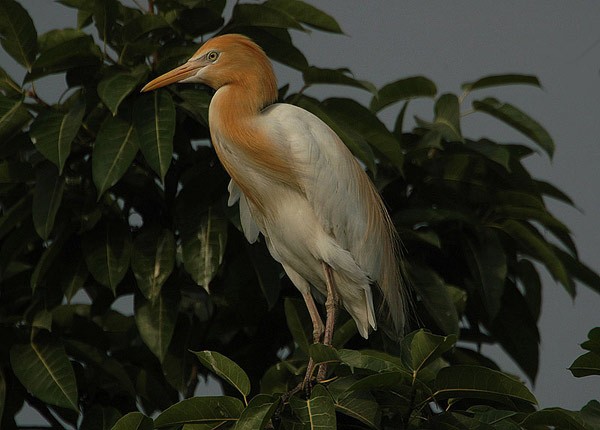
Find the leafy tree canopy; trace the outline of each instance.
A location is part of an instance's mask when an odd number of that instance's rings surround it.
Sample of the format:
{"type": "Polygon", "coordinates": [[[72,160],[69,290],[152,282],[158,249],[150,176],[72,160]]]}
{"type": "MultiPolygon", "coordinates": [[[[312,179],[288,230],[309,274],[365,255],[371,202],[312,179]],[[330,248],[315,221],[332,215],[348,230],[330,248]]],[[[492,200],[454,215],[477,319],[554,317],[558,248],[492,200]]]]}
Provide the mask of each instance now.
{"type": "MultiPolygon", "coordinates": [[[[600,403],[592,400],[578,412],[559,408],[539,409],[529,388],[478,351],[483,343],[499,343],[531,380],[535,380],[539,359],[540,270],[546,270],[573,296],[577,281],[600,293],[600,276],[579,261],[569,229],[546,208],[547,198],[573,204],[570,198],[550,183],[531,177],[522,160],[537,150],[552,156],[555,142],[534,118],[510,103],[490,97],[491,87],[502,85],[541,85],[535,77],[522,75],[487,76],[464,84],[460,93],[439,94],[434,82],[422,76],[405,77],[379,88],[342,70],[331,70],[312,65],[292,43],[290,30],[342,32],[334,18],[300,0],[268,0],[261,3],[236,3],[230,20],[223,19],[225,0],[153,0],[128,3],[111,0],[58,0],[63,6],[77,9],[77,24],[38,35],[33,20],[17,0],[0,0],[0,44],[28,73],[20,84],[0,67],[0,427],[17,429],[14,417],[25,403],[38,410],[53,428],[106,429],[360,429],[482,429],[600,429],[600,403]],[[279,98],[311,111],[329,124],[362,162],[382,192],[404,246],[403,270],[414,292],[414,328],[399,345],[391,343],[380,330],[367,341],[358,336],[353,321],[342,313],[332,348],[310,343],[310,321],[300,297],[262,244],[249,245],[241,233],[236,208],[227,208],[227,178],[210,146],[207,119],[210,92],[191,86],[175,86],[149,94],[138,93],[143,83],[185,61],[203,39],[220,32],[240,32],[256,40],[273,60],[302,72],[305,88],[325,84],[353,86],[373,95],[368,107],[350,98],[316,99],[282,86],[279,98]],[[523,143],[509,144],[488,139],[474,140],[461,133],[461,117],[468,110],[473,115],[489,115],[523,133],[523,143]],[[283,396],[301,380],[309,357],[332,368],[331,379],[306,393],[283,396]],[[65,77],[68,88],[57,103],[47,103],[36,94],[37,80],[54,73],[65,77]],[[408,104],[417,97],[432,100],[432,113],[409,130],[403,125],[408,104]],[[222,396],[194,397],[198,382],[210,373],[220,380],[222,396]],[[377,117],[382,108],[401,103],[400,114],[391,130],[377,117]],[[134,295],[135,315],[124,315],[113,305],[120,297],[134,295]],[[73,297],[84,292],[90,299],[88,304],[72,304],[73,297]]],[[[600,329],[593,329],[570,369],[576,378],[600,374],[600,329]]]]}

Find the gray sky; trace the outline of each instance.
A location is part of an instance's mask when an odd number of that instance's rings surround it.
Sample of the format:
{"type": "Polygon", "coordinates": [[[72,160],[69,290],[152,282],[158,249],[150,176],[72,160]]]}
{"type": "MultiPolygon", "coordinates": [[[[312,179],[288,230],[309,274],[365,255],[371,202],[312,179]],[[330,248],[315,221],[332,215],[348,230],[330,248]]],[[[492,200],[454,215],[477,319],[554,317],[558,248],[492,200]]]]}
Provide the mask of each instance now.
{"type": "MultiPolygon", "coordinates": [[[[478,96],[490,95],[520,107],[546,127],[558,146],[552,162],[544,154],[531,157],[527,164],[535,176],[555,184],[573,198],[580,211],[549,201],[552,211],[572,229],[582,260],[596,270],[600,270],[600,235],[596,225],[600,215],[598,192],[600,156],[600,28],[600,3],[595,0],[530,0],[526,2],[507,0],[501,2],[490,0],[385,0],[368,2],[363,0],[308,0],[336,18],[345,32],[343,36],[314,31],[308,34],[294,32],[294,40],[311,64],[322,67],[349,67],[357,78],[369,80],[379,87],[394,80],[415,75],[423,75],[435,81],[440,92],[460,92],[460,84],[489,74],[520,73],[537,75],[543,84],[544,90],[527,87],[506,87],[481,92],[478,96]]],[[[544,278],[543,307],[540,324],[542,337],[540,370],[534,391],[542,407],[560,406],[578,410],[590,399],[600,399],[599,377],[573,378],[567,368],[582,351],[579,346],[591,328],[600,325],[600,296],[581,286],[574,301],[547,274],[544,278]]],[[[46,0],[20,0],[32,15],[39,32],[74,25],[75,19],[71,10],[46,0]]],[[[483,114],[474,114],[463,119],[463,133],[472,138],[487,136],[497,141],[529,143],[525,137],[483,114]]],[[[328,88],[308,91],[317,97],[345,95],[367,102],[369,94],[345,87],[328,88]]],[[[499,362],[505,370],[521,374],[500,349],[486,347],[483,352],[499,362]]],[[[300,87],[300,74],[276,65],[280,83],[291,82],[294,90],[300,87]]],[[[431,118],[433,106],[432,101],[416,101],[408,113],[431,118]]],[[[21,71],[1,52],[0,65],[19,79],[21,71]]],[[[383,119],[389,122],[396,116],[399,106],[383,111],[383,119]]],[[[22,423],[33,424],[38,421],[29,414],[21,414],[22,423]]],[[[38,91],[45,96],[44,80],[38,84],[38,91]]],[[[57,80],[48,80],[49,85],[57,85],[57,80]]],[[[56,97],[55,93],[47,93],[49,98],[56,97]]]]}

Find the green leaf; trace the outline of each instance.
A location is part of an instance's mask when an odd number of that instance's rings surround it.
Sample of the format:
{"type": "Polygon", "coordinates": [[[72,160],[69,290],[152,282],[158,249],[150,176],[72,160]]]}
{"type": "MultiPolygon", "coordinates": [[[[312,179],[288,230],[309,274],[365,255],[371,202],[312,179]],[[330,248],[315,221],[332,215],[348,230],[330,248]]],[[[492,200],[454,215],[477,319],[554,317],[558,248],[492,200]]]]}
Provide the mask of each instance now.
{"type": "Polygon", "coordinates": [[[504,168],[505,170],[510,172],[510,167],[511,155],[509,150],[504,146],[488,140],[486,139],[482,139],[476,142],[467,140],[464,144],[467,148],[480,154],[489,160],[498,164],[504,168]]]}
{"type": "Polygon", "coordinates": [[[251,399],[248,405],[241,414],[239,419],[235,425],[234,430],[260,430],[265,428],[276,410],[280,403],[280,399],[274,400],[272,396],[264,394],[260,394],[251,399]]]}
{"type": "Polygon", "coordinates": [[[338,123],[344,123],[347,127],[352,129],[358,134],[364,137],[368,142],[372,146],[394,164],[397,168],[401,169],[403,165],[404,159],[400,143],[396,138],[379,119],[371,111],[354,100],[342,98],[332,98],[324,101],[322,105],[326,110],[329,116],[338,123]]]}
{"type": "Polygon", "coordinates": [[[6,379],[3,371],[1,367],[0,369],[0,421],[1,423],[3,419],[6,400],[6,379]]]}
{"type": "Polygon", "coordinates": [[[372,100],[370,105],[370,109],[377,112],[388,106],[397,102],[420,97],[434,97],[437,92],[437,88],[434,82],[422,76],[416,76],[399,80],[386,85],[379,90],[377,94],[372,100]]]}
{"type": "Polygon", "coordinates": [[[182,250],[184,267],[196,283],[204,287],[206,291],[209,291],[209,285],[216,273],[222,261],[227,241],[227,231],[228,223],[226,219],[221,216],[210,206],[208,212],[201,216],[196,217],[196,221],[185,227],[185,234],[182,235],[182,250]]]}
{"type": "Polygon", "coordinates": [[[175,263],[175,239],[172,231],[168,229],[164,229],[160,231],[153,229],[147,229],[136,237],[133,244],[133,250],[131,262],[132,269],[136,278],[138,287],[144,296],[151,301],[160,294],[161,289],[173,270],[175,263]]]}
{"type": "Polygon", "coordinates": [[[376,430],[380,429],[381,413],[379,405],[371,393],[359,392],[351,392],[335,401],[335,407],[336,411],[356,419],[365,424],[372,429],[376,430]]]}
{"type": "Polygon", "coordinates": [[[457,311],[455,307],[449,290],[445,282],[437,273],[430,269],[415,264],[411,264],[408,269],[409,278],[411,279],[411,285],[418,291],[429,314],[444,333],[458,335],[459,328],[458,325],[459,320],[457,311]]]}
{"type": "Polygon", "coordinates": [[[526,428],[540,428],[540,426],[550,426],[555,429],[580,430],[584,430],[588,429],[578,412],[570,411],[560,408],[547,408],[531,413],[519,424],[526,428]]]}
{"type": "Polygon", "coordinates": [[[58,175],[57,169],[52,164],[39,168],[36,180],[35,190],[33,196],[32,215],[35,228],[39,236],[44,240],[48,240],[53,229],[57,213],[62,201],[65,183],[62,177],[58,175]]]}
{"type": "Polygon", "coordinates": [[[502,296],[504,291],[504,285],[507,275],[507,258],[502,244],[494,230],[482,227],[476,229],[477,238],[472,239],[466,238],[466,245],[465,250],[471,274],[477,286],[485,308],[491,321],[495,318],[500,309],[502,296]]]}
{"type": "Polygon", "coordinates": [[[421,329],[408,335],[402,340],[403,360],[409,369],[413,370],[415,375],[422,369],[440,357],[449,350],[456,344],[457,338],[455,335],[443,336],[438,336],[421,329]]]}
{"type": "Polygon", "coordinates": [[[308,66],[308,61],[302,52],[293,45],[291,38],[287,30],[278,28],[269,28],[247,27],[244,30],[253,40],[261,46],[270,58],[281,63],[303,72],[308,66]]]}
{"type": "Polygon", "coordinates": [[[154,421],[155,428],[169,427],[191,423],[223,423],[236,421],[240,416],[244,408],[243,403],[237,398],[226,396],[208,396],[204,397],[196,397],[184,400],[170,407],[160,414],[154,421]]]}
{"type": "Polygon", "coordinates": [[[0,93],[0,139],[5,139],[24,126],[32,117],[21,100],[14,100],[7,97],[0,93]]]}
{"type": "Polygon", "coordinates": [[[77,386],[74,371],[62,344],[50,336],[46,331],[37,334],[29,344],[14,344],[10,350],[10,358],[12,369],[19,380],[33,395],[46,403],[78,411],[78,397],[77,386]]]}
{"type": "Polygon", "coordinates": [[[277,304],[281,289],[281,276],[282,270],[281,265],[272,258],[265,247],[254,246],[247,244],[248,255],[252,263],[262,292],[267,302],[269,311],[277,304]]]}
{"type": "Polygon", "coordinates": [[[600,375],[600,354],[595,352],[590,351],[580,356],[573,362],[569,368],[574,377],[581,377],[593,375],[600,375]]]}
{"type": "Polygon", "coordinates": [[[240,26],[270,27],[286,29],[291,28],[299,30],[303,30],[302,25],[290,14],[277,8],[271,7],[267,4],[243,4],[237,3],[234,7],[230,24],[233,28],[240,26]]]}
{"type": "Polygon", "coordinates": [[[152,419],[139,412],[130,412],[119,419],[112,428],[111,430],[153,430],[154,427],[152,419]]]}
{"type": "MultiPolygon", "coordinates": [[[[144,78],[147,73],[138,73],[122,72],[108,76],[100,81],[97,88],[98,95],[103,102],[109,109],[114,116],[115,116],[121,103],[135,88],[144,78]]],[[[147,16],[155,16],[153,15],[144,15],[147,16]]]]}
{"type": "Polygon", "coordinates": [[[199,91],[196,89],[184,89],[177,93],[182,100],[177,106],[185,110],[197,121],[208,127],[208,108],[210,103],[211,97],[206,91],[199,91]]]}
{"type": "Polygon", "coordinates": [[[294,414],[304,425],[306,429],[314,430],[318,429],[325,430],[336,430],[336,424],[335,406],[331,397],[325,388],[321,385],[316,385],[313,389],[309,400],[303,400],[296,396],[290,398],[290,405],[294,414]]]}
{"type": "MultiPolygon", "coordinates": [[[[570,279],[564,265],[557,256],[552,247],[537,230],[521,222],[508,219],[499,224],[500,229],[506,233],[518,243],[523,250],[541,261],[556,280],[560,281],[569,291],[571,287],[570,279]]],[[[575,291],[570,291],[573,295],[575,291]]]]}
{"type": "Polygon", "coordinates": [[[233,361],[227,357],[217,352],[211,351],[199,351],[197,352],[193,352],[204,366],[222,378],[228,383],[235,388],[245,397],[249,395],[251,387],[249,378],[245,372],[233,361]]]}
{"type": "Polygon", "coordinates": [[[505,74],[501,75],[492,75],[481,78],[473,82],[464,83],[460,86],[465,91],[471,91],[483,88],[506,85],[515,85],[519,84],[536,86],[541,88],[541,85],[537,77],[531,75],[511,74],[505,74]]]}
{"type": "Polygon", "coordinates": [[[533,404],[537,404],[537,400],[527,387],[517,380],[503,373],[483,367],[462,365],[455,365],[440,369],[434,384],[434,398],[438,399],[459,398],[471,398],[496,401],[511,405],[511,399],[524,401],[533,404]]]}
{"type": "Polygon", "coordinates": [[[114,26],[117,17],[119,4],[114,0],[103,0],[99,1],[95,1],[93,9],[93,18],[100,38],[106,46],[107,41],[111,39],[111,31],[114,26]]]}
{"type": "Polygon", "coordinates": [[[443,138],[448,141],[463,141],[460,124],[460,117],[459,102],[456,95],[447,93],[440,96],[436,102],[434,108],[435,117],[433,127],[440,132],[443,138]]]}
{"type": "Polygon", "coordinates": [[[303,78],[305,83],[309,85],[318,84],[334,84],[345,85],[367,90],[372,93],[376,93],[376,89],[374,85],[369,82],[358,80],[348,75],[349,71],[346,69],[327,69],[310,66],[303,71],[303,78]]]}
{"type": "Polygon", "coordinates": [[[516,129],[537,143],[551,158],[554,151],[554,142],[548,133],[539,123],[517,108],[507,103],[503,103],[494,98],[488,98],[481,100],[473,101],[473,108],[478,111],[484,112],[502,121],[516,129]]]}
{"type": "Polygon", "coordinates": [[[133,42],[150,32],[160,29],[169,28],[169,24],[162,15],[144,14],[137,17],[128,22],[123,28],[123,36],[126,41],[133,42]]]}
{"type": "Polygon", "coordinates": [[[117,183],[126,172],[134,160],[140,145],[136,129],[133,124],[127,122],[117,117],[109,117],[102,124],[97,135],[92,154],[92,177],[97,190],[97,198],[100,199],[104,192],[117,183]]]}
{"type": "Polygon", "coordinates": [[[110,406],[104,407],[97,404],[90,408],[86,408],[79,430],[107,430],[113,427],[121,417],[121,413],[115,408],[110,406]]]}
{"type": "Polygon", "coordinates": [[[2,0],[0,3],[0,42],[7,53],[19,63],[30,70],[37,52],[37,33],[33,21],[28,13],[17,1],[11,0],[2,0]]]}
{"type": "Polygon", "coordinates": [[[170,165],[173,152],[173,139],[175,131],[175,121],[176,117],[175,106],[170,95],[167,91],[155,91],[150,94],[139,96],[134,105],[134,123],[138,132],[140,148],[150,167],[158,174],[162,182],[170,165]]]}
{"type": "Polygon", "coordinates": [[[334,33],[342,33],[340,26],[334,18],[304,1],[296,0],[268,0],[265,4],[276,9],[278,9],[292,16],[299,21],[317,29],[334,33]]]}
{"type": "Polygon", "coordinates": [[[174,288],[163,288],[158,296],[151,301],[146,299],[140,294],[135,294],[135,321],[142,339],[154,355],[162,362],[164,359],[174,332],[176,322],[179,309],[179,303],[180,299],[178,291],[174,288]]]}
{"type": "Polygon", "coordinates": [[[309,350],[309,355],[313,360],[315,365],[326,363],[333,363],[340,362],[341,360],[338,353],[336,349],[331,346],[325,345],[321,343],[314,343],[309,345],[308,352],[309,350]]]}
{"type": "Polygon", "coordinates": [[[73,68],[77,68],[87,66],[96,66],[100,64],[102,60],[102,54],[99,47],[95,43],[93,37],[81,31],[73,29],[65,29],[63,30],[53,30],[40,37],[40,54],[33,64],[31,72],[26,75],[25,80],[27,82],[54,73],[60,73],[73,68]]]}
{"type": "Polygon", "coordinates": [[[3,90],[4,94],[10,98],[14,98],[22,96],[23,90],[11,77],[4,69],[0,67],[0,90],[3,90]]]}
{"type": "Polygon", "coordinates": [[[57,239],[51,242],[44,251],[38,261],[33,272],[30,280],[30,284],[33,291],[36,291],[40,285],[47,285],[49,282],[49,272],[53,271],[54,265],[58,260],[64,245],[69,236],[65,234],[59,234],[57,239]]]}
{"type": "Polygon", "coordinates": [[[62,173],[64,165],[71,151],[71,145],[77,134],[82,123],[86,107],[84,103],[76,103],[67,114],[52,110],[46,110],[38,116],[32,124],[30,130],[31,139],[41,153],[58,167],[60,175],[62,173]]]}
{"type": "Polygon", "coordinates": [[[352,368],[367,369],[376,372],[400,372],[405,370],[400,359],[379,351],[369,350],[359,351],[347,349],[341,349],[337,351],[342,362],[352,368]]]}
{"type": "Polygon", "coordinates": [[[600,327],[595,327],[589,331],[588,336],[588,340],[587,340],[581,344],[581,347],[587,350],[600,354],[600,327]]]}
{"type": "Polygon", "coordinates": [[[311,343],[309,340],[307,327],[311,327],[311,325],[306,308],[306,306],[303,301],[285,297],[284,306],[287,325],[294,340],[300,349],[304,352],[308,354],[309,346],[311,343]]]}
{"type": "Polygon", "coordinates": [[[128,226],[122,222],[116,221],[100,222],[93,230],[85,234],[82,239],[82,248],[87,267],[94,278],[100,283],[110,288],[115,294],[117,286],[124,277],[129,266],[131,251],[131,239],[128,226]]]}

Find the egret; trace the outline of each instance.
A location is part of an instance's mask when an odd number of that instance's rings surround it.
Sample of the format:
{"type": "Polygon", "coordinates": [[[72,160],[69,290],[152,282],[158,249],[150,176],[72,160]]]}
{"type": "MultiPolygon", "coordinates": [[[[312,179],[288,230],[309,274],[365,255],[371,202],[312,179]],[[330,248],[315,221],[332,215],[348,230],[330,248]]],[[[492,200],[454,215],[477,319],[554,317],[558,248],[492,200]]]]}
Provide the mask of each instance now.
{"type": "Polygon", "coordinates": [[[291,104],[277,103],[277,84],[271,63],[262,49],[249,38],[236,34],[226,34],[209,39],[187,62],[149,82],[141,91],[149,91],[174,83],[201,83],[215,90],[209,108],[209,127],[213,146],[223,166],[231,178],[229,185],[229,205],[239,202],[241,225],[246,239],[252,244],[262,234],[272,257],[281,263],[288,277],[302,294],[312,321],[314,342],[331,344],[338,301],[355,321],[360,335],[367,339],[371,329],[377,329],[377,318],[373,297],[373,284],[379,288],[395,333],[402,335],[405,317],[406,293],[400,279],[393,225],[378,192],[363,169],[338,136],[321,120],[310,112],[291,104]],[[325,298],[326,319],[323,323],[313,296],[313,288],[325,298]]]}

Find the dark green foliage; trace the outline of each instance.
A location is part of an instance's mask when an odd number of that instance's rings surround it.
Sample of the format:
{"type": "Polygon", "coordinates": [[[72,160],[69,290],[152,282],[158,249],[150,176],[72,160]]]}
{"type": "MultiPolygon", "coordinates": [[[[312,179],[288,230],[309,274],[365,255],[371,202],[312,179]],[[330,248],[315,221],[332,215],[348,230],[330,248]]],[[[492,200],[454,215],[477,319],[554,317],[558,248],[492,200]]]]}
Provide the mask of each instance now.
{"type": "MultiPolygon", "coordinates": [[[[483,94],[472,101],[473,114],[486,113],[522,132],[527,144],[507,144],[486,139],[475,141],[461,133],[461,117],[467,97],[498,85],[521,84],[540,86],[536,77],[521,75],[488,76],[463,85],[464,94],[438,94],[436,84],[421,76],[402,78],[379,89],[344,70],[323,69],[310,64],[291,41],[289,29],[342,32],[335,19],[300,0],[269,0],[262,3],[236,3],[230,22],[222,18],[226,0],[154,0],[151,12],[113,0],[63,0],[58,2],[78,10],[76,27],[38,35],[28,12],[16,0],[0,0],[0,44],[28,72],[22,87],[0,68],[0,428],[15,429],[14,417],[24,402],[38,409],[51,425],[90,429],[255,429],[542,428],[599,429],[600,405],[592,401],[578,412],[557,408],[536,410],[536,399],[523,383],[502,372],[477,350],[482,343],[499,343],[533,381],[537,373],[541,284],[537,269],[544,268],[573,296],[576,280],[600,292],[600,276],[580,262],[568,228],[547,210],[546,198],[574,203],[553,185],[532,178],[521,162],[537,148],[552,156],[554,143],[542,126],[515,106],[483,94]],[[282,97],[315,113],[334,129],[366,167],[383,194],[405,249],[403,268],[414,294],[414,329],[398,346],[390,343],[381,330],[364,341],[347,315],[341,312],[332,348],[311,344],[311,326],[303,301],[261,243],[249,245],[241,233],[236,208],[227,208],[227,178],[208,142],[209,91],[177,85],[142,96],[138,90],[148,79],[181,63],[197,49],[197,40],[215,32],[241,32],[254,38],[272,59],[301,71],[306,86],[335,83],[362,89],[373,95],[368,107],[347,98],[319,100],[281,90],[282,97]],[[49,104],[37,97],[32,84],[39,78],[56,73],[65,75],[69,89],[58,103],[49,104]],[[309,356],[329,367],[330,380],[286,399],[281,396],[301,382],[309,356]],[[432,114],[407,131],[403,122],[411,99],[432,98],[432,114]],[[193,397],[198,382],[212,372],[222,384],[224,396],[193,397]],[[379,111],[398,102],[404,103],[392,131],[376,116],[379,111]],[[133,297],[135,315],[125,315],[112,305],[122,297],[133,297]],[[88,295],[88,304],[70,304],[77,295],[88,295]]],[[[570,367],[575,376],[598,375],[600,366],[597,328],[582,346],[588,351],[570,367]]]]}

